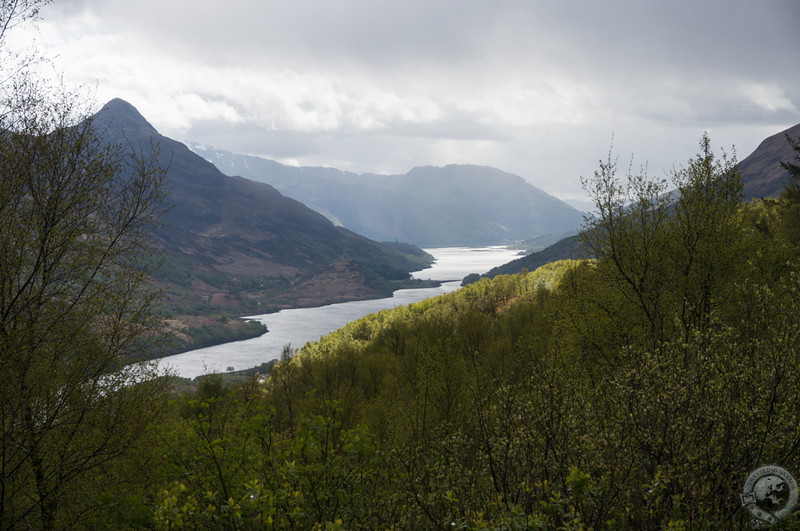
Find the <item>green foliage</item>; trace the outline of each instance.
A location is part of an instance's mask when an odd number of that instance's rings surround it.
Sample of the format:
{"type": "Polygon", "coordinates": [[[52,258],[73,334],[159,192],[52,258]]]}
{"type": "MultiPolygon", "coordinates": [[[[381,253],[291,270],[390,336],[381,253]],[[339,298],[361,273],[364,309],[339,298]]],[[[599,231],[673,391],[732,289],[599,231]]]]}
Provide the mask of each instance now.
{"type": "Polygon", "coordinates": [[[256,406],[259,396],[252,382],[240,390],[225,389],[216,381],[206,385],[205,397],[200,393],[201,400],[185,400],[180,403],[181,419],[168,436],[167,462],[177,466],[181,479],[170,482],[159,492],[155,516],[156,527],[165,529],[206,527],[223,529],[310,528],[321,524],[328,527],[351,527],[357,523],[365,524],[375,517],[363,503],[377,487],[373,472],[376,468],[376,449],[364,427],[345,430],[333,417],[302,416],[293,437],[280,436],[273,429],[274,413],[256,406]]]}
{"type": "MultiPolygon", "coordinates": [[[[739,527],[748,520],[735,497],[749,471],[768,461],[796,469],[800,417],[792,407],[800,379],[798,343],[795,249],[785,236],[783,204],[764,202],[741,205],[735,161],[715,157],[705,136],[698,156],[671,177],[682,194],[674,203],[663,195],[667,185],[637,174],[620,184],[614,162],[603,163],[593,185],[601,216],[583,235],[596,260],[554,263],[528,274],[484,279],[447,296],[364,317],[277,364],[263,387],[277,431],[296,438],[305,414],[335,419],[341,429],[367,429],[380,457],[373,469],[391,500],[392,523],[399,527],[641,528],[690,526],[739,527]]],[[[374,505],[372,497],[358,503],[374,505]]]]}
{"type": "Polygon", "coordinates": [[[127,479],[119,472],[137,458],[136,443],[149,440],[149,428],[162,412],[166,385],[148,364],[135,364],[157,347],[158,331],[152,315],[154,293],[148,290],[148,267],[154,263],[148,241],[161,204],[163,173],[150,158],[124,156],[117,146],[104,146],[70,94],[51,95],[37,82],[25,78],[14,86],[14,92],[0,104],[0,293],[0,528],[63,528],[84,524],[104,502],[103,492],[119,494],[126,484],[140,484],[148,475],[127,479]]]}

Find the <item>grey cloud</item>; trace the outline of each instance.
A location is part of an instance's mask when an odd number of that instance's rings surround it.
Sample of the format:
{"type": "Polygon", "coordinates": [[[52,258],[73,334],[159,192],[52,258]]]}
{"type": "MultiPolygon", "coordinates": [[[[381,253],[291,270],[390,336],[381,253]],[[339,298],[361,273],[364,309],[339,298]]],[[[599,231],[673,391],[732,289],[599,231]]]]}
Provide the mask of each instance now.
{"type": "MultiPolygon", "coordinates": [[[[145,34],[154,42],[225,62],[248,64],[275,61],[280,65],[298,60],[321,68],[327,63],[361,63],[389,71],[395,66],[497,64],[525,68],[544,64],[583,69],[593,74],[674,65],[702,73],[704,69],[746,67],[761,71],[793,56],[800,41],[796,28],[800,17],[800,4],[793,0],[726,0],[647,2],[637,0],[533,2],[522,0],[489,3],[482,0],[406,0],[402,2],[371,0],[228,1],[224,6],[208,0],[194,1],[141,0],[132,3],[113,0],[73,0],[65,4],[86,6],[103,16],[112,29],[125,28],[145,34]]],[[[792,68],[792,62],[784,62],[784,68],[792,68]]]]}
{"type": "MultiPolygon", "coordinates": [[[[489,164],[522,175],[547,190],[576,190],[578,175],[590,175],[615,132],[623,155],[633,151],[659,169],[689,158],[703,129],[712,128],[712,140],[755,148],[757,140],[800,121],[800,73],[796,58],[800,43],[800,4],[795,0],[677,0],[662,2],[634,0],[583,1],[477,0],[318,0],[218,1],[137,0],[62,0],[47,8],[58,17],[72,17],[83,11],[97,14],[102,32],[132,35],[131,51],[177,57],[181,64],[237,67],[256,84],[270,82],[263,72],[315,73],[352,86],[352,92],[335,90],[325,93],[322,109],[341,119],[338,127],[300,132],[288,125],[269,127],[252,117],[286,112],[278,107],[248,113],[247,102],[229,95],[224,79],[212,90],[215,99],[230,99],[246,121],[235,124],[193,118],[183,134],[189,139],[235,151],[359,171],[402,172],[415,165],[466,162],[489,164]],[[428,102],[439,112],[428,117],[409,112],[372,117],[380,126],[361,128],[351,117],[362,111],[360,95],[381,93],[428,102]],[[494,111],[515,104],[520,117],[540,111],[544,117],[518,121],[494,111]],[[538,92],[531,99],[508,100],[530,84],[538,92]],[[558,114],[570,114],[568,123],[558,123],[558,114]],[[483,105],[496,97],[500,106],[483,105]]],[[[141,79],[159,93],[158,79],[141,79]]],[[[108,59],[124,63],[125,56],[108,59]]]]}
{"type": "Polygon", "coordinates": [[[485,122],[486,117],[479,114],[460,110],[446,109],[442,118],[426,123],[399,121],[388,124],[386,128],[372,133],[379,135],[389,135],[399,137],[415,137],[423,139],[439,139],[485,141],[509,141],[513,133],[510,128],[485,122]]]}
{"type": "Polygon", "coordinates": [[[199,121],[194,123],[183,135],[185,141],[194,141],[230,151],[246,154],[255,154],[274,159],[301,158],[309,158],[319,156],[324,150],[319,137],[311,134],[293,131],[279,131],[260,125],[252,123],[242,124],[233,124],[222,122],[199,121]]]}

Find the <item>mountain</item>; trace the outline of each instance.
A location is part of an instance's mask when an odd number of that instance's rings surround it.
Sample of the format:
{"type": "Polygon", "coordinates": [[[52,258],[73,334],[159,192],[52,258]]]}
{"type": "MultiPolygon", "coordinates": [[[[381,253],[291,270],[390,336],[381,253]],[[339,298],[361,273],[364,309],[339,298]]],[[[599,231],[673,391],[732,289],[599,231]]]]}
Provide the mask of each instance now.
{"type": "Polygon", "coordinates": [[[582,214],[571,206],[535,187],[520,177],[491,167],[468,165],[450,165],[443,167],[417,167],[403,175],[358,174],[322,167],[291,167],[263,158],[236,154],[196,144],[189,144],[192,149],[227,173],[238,174],[274,186],[284,194],[299,200],[349,229],[376,240],[409,242],[422,246],[474,246],[516,241],[538,236],[575,230],[582,222],[582,214]]]}
{"type": "Polygon", "coordinates": [[[328,219],[297,201],[286,197],[267,184],[227,175],[180,143],[160,135],[131,104],[116,98],[106,104],[92,119],[104,141],[148,156],[157,152],[160,166],[167,169],[167,203],[170,208],[161,220],[162,226],[155,231],[156,244],[164,251],[165,261],[158,279],[166,293],[165,304],[177,315],[232,313],[263,313],[269,309],[298,306],[308,306],[389,295],[400,283],[409,281],[409,272],[428,266],[432,257],[415,247],[378,243],[331,223],[328,219]]]}
{"type": "Polygon", "coordinates": [[[777,197],[783,191],[790,180],[789,172],[780,166],[780,162],[789,162],[794,161],[797,154],[786,139],[787,135],[794,140],[800,139],[800,123],[781,132],[767,138],[757,147],[755,151],[739,163],[739,167],[742,173],[745,199],[750,199],[760,197],[777,197]]]}

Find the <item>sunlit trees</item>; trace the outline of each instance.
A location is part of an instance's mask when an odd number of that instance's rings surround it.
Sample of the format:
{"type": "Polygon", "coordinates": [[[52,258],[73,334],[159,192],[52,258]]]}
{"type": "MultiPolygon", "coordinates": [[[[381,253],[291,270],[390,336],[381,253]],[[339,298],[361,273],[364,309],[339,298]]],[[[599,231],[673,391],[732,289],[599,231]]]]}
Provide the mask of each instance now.
{"type": "Polygon", "coordinates": [[[611,156],[587,185],[597,198],[599,214],[583,235],[593,259],[552,263],[530,273],[483,279],[445,296],[363,318],[283,359],[264,383],[252,382],[181,410],[193,412],[172,435],[171,479],[162,490],[155,523],[165,526],[269,525],[426,528],[518,528],[569,529],[742,528],[750,519],[737,497],[749,472],[767,463],[800,471],[800,417],[795,404],[800,391],[800,284],[796,248],[785,229],[786,210],[782,201],[741,202],[735,159],[716,155],[704,135],[697,155],[663,181],[642,174],[620,177],[611,156]]]}

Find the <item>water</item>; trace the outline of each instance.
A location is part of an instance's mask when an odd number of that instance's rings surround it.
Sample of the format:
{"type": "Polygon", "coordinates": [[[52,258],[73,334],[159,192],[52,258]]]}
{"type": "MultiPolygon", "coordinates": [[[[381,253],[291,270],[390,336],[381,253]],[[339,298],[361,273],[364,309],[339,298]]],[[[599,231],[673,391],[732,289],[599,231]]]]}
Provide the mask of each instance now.
{"type": "Polygon", "coordinates": [[[442,285],[435,288],[396,290],[392,297],[335,304],[312,308],[291,309],[269,314],[247,317],[264,323],[270,332],[256,338],[213,346],[167,357],[161,360],[161,367],[169,368],[179,375],[189,378],[212,372],[225,372],[230,366],[237,370],[251,368],[279,357],[284,346],[290,344],[296,348],[336,330],[349,322],[371,313],[386,309],[409,304],[456,290],[460,285],[461,279],[471,273],[483,273],[494,267],[516,259],[518,251],[500,247],[470,248],[469,247],[425,249],[437,259],[433,267],[413,273],[415,278],[442,281],[442,285]]]}

